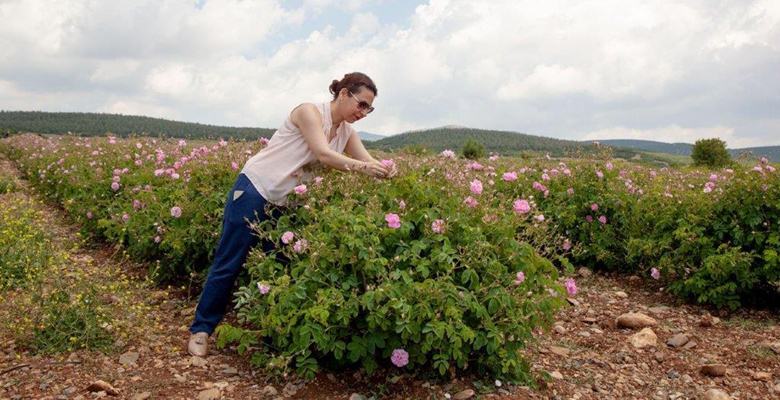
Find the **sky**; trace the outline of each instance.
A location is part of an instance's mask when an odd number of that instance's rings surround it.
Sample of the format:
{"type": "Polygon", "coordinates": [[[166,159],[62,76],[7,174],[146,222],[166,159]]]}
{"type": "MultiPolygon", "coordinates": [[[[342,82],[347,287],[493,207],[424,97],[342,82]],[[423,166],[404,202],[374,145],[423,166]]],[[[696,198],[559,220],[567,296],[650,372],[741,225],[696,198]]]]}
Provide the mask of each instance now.
{"type": "Polygon", "coordinates": [[[732,148],[780,144],[780,0],[657,0],[433,1],[380,0],[215,1],[201,0],[0,0],[0,109],[121,113],[219,125],[278,128],[297,103],[329,101],[328,85],[348,72],[361,71],[372,77],[378,88],[374,113],[354,125],[359,130],[385,135],[449,125],[513,131],[572,140],[639,139],[691,143],[700,138],[720,137],[732,148]]]}

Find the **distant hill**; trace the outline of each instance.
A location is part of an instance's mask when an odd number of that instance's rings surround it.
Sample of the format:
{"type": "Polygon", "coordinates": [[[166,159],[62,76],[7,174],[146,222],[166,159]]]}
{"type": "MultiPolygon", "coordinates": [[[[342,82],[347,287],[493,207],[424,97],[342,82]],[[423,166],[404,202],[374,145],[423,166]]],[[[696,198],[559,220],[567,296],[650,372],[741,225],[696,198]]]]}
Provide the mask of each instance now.
{"type": "Polygon", "coordinates": [[[386,137],[386,136],[371,133],[362,131],[358,131],[358,133],[360,137],[363,141],[375,141],[380,140],[386,137]]]}
{"type": "Polygon", "coordinates": [[[611,139],[609,140],[597,140],[585,141],[588,143],[597,142],[614,147],[621,147],[641,150],[645,151],[683,155],[690,155],[692,150],[693,145],[686,143],[669,143],[646,140],[616,139],[611,139]]]}
{"type": "Polygon", "coordinates": [[[152,136],[160,136],[190,138],[203,138],[214,139],[219,138],[256,139],[260,137],[270,137],[276,129],[245,127],[230,127],[175,121],[157,118],[117,114],[91,113],[44,112],[34,111],[0,111],[0,130],[13,131],[27,131],[39,133],[58,134],[64,134],[71,133],[86,136],[100,136],[110,133],[120,136],[127,136],[133,134],[152,136]]]}
{"type": "MultiPolygon", "coordinates": [[[[613,139],[608,140],[598,140],[599,143],[611,146],[638,150],[650,152],[674,154],[679,155],[690,156],[693,146],[692,144],[684,143],[669,143],[645,140],[613,139]]],[[[764,156],[775,162],[780,162],[780,146],[764,146],[758,147],[731,149],[729,151],[733,157],[738,157],[744,153],[752,154],[755,158],[764,156]]],[[[590,143],[595,142],[591,140],[585,143],[590,143]]]]}
{"type": "Polygon", "coordinates": [[[431,129],[411,131],[389,137],[367,144],[371,149],[390,150],[398,149],[408,146],[422,146],[436,152],[446,149],[460,150],[468,139],[473,139],[483,144],[488,152],[499,152],[503,154],[530,151],[546,152],[552,155],[561,155],[576,151],[586,151],[590,146],[580,142],[543,137],[508,131],[489,130],[454,126],[447,126],[431,129]]]}
{"type": "MultiPolygon", "coordinates": [[[[254,140],[260,137],[270,137],[276,129],[249,127],[230,127],[175,121],[157,118],[117,114],[25,111],[0,111],[0,135],[15,132],[30,132],[54,134],[64,134],[71,133],[86,136],[102,136],[109,133],[120,136],[138,135],[212,139],[221,138],[232,138],[240,140],[254,140]]],[[[467,139],[474,139],[483,144],[488,152],[497,152],[501,154],[514,154],[526,151],[545,153],[555,156],[567,155],[576,152],[592,153],[595,149],[591,141],[576,141],[557,139],[509,131],[479,129],[453,125],[449,125],[438,128],[412,131],[388,137],[366,132],[359,132],[369,149],[394,150],[410,146],[421,146],[437,152],[445,149],[460,150],[467,139]]],[[[637,158],[646,161],[668,162],[665,158],[657,156],[658,152],[688,157],[693,145],[685,143],[669,143],[641,140],[601,140],[600,143],[613,147],[613,156],[623,158],[637,158]]],[[[736,157],[741,153],[749,152],[755,157],[765,156],[775,162],[780,162],[780,145],[729,150],[736,157]]]]}
{"type": "Polygon", "coordinates": [[[757,147],[734,149],[729,149],[732,156],[737,157],[744,153],[750,154],[754,157],[758,158],[764,156],[771,161],[776,162],[780,162],[780,146],[764,146],[762,147],[757,147]]]}

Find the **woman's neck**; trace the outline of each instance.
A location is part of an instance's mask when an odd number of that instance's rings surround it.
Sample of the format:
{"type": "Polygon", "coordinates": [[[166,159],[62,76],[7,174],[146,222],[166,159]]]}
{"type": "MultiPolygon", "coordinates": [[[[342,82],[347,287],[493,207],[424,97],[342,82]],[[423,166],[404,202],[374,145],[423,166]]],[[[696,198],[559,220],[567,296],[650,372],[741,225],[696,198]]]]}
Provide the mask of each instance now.
{"type": "Polygon", "coordinates": [[[342,123],[344,119],[339,116],[340,113],[337,112],[338,104],[336,100],[334,100],[330,102],[330,106],[331,120],[334,127],[338,126],[342,123]]]}

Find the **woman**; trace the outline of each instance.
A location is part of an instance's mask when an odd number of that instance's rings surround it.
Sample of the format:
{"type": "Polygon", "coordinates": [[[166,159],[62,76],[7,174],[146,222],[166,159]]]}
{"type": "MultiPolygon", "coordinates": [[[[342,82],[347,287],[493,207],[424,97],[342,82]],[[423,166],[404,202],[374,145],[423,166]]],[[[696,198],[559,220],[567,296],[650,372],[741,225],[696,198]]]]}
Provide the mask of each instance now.
{"type": "MultiPolygon", "coordinates": [[[[374,110],[372,104],[377,94],[376,85],[364,73],[354,72],[332,82],[329,88],[334,100],[318,104],[304,103],[294,108],[283,124],[272,136],[266,147],[247,161],[228,196],[224,212],[222,232],[215,256],[196,310],[188,347],[190,355],[206,356],[208,339],[224,315],[235,281],[251,248],[257,244],[258,238],[249,227],[249,221],[264,220],[277,215],[267,215],[266,204],[284,206],[288,195],[300,181],[311,175],[307,170],[319,162],[325,166],[345,171],[357,171],[373,177],[386,178],[394,176],[396,172],[385,167],[368,153],[351,124],[365,117],[374,110]]],[[[264,251],[270,251],[274,244],[263,242],[264,251]]]]}

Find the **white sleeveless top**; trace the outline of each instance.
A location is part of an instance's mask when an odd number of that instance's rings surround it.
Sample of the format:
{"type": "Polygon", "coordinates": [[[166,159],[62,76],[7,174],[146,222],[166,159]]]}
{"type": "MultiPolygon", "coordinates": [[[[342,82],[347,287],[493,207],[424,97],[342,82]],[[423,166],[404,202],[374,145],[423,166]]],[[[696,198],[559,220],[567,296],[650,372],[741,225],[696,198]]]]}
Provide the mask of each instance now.
{"type": "MultiPolygon", "coordinates": [[[[317,170],[323,167],[309,147],[297,126],[292,123],[289,115],[281,126],[272,136],[267,145],[247,161],[241,172],[245,174],[261,195],[268,201],[277,205],[284,206],[287,202],[287,195],[298,185],[309,181],[317,170]]],[[[328,145],[334,151],[342,153],[350,136],[357,131],[347,122],[342,122],[337,129],[336,135],[328,145]]],[[[326,142],[330,133],[332,122],[330,102],[315,104],[322,116],[322,128],[326,142]]]]}

